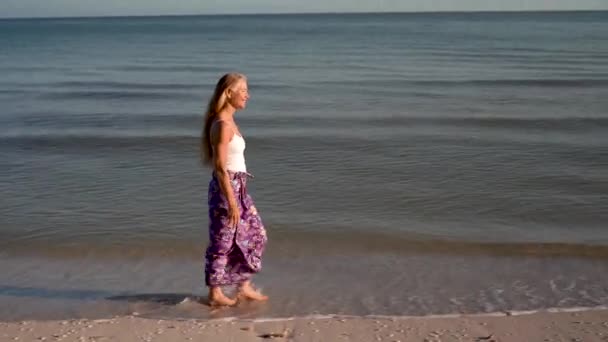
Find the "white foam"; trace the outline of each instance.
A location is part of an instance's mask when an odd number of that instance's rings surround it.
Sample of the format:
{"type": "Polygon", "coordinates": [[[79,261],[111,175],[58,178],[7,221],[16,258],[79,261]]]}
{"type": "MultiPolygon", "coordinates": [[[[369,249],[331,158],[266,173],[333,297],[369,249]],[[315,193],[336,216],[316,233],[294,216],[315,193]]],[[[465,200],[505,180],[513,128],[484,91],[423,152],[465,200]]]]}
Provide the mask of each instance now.
{"type": "Polygon", "coordinates": [[[363,315],[363,316],[339,314],[311,315],[288,317],[279,317],[275,318],[267,317],[248,319],[244,319],[236,317],[229,317],[207,320],[215,322],[228,322],[235,321],[259,323],[266,322],[277,322],[299,320],[299,319],[308,320],[346,319],[374,319],[391,320],[414,319],[432,319],[453,318],[476,317],[500,317],[528,315],[546,312],[548,313],[575,312],[608,310],[608,305],[601,305],[603,306],[583,307],[555,308],[550,308],[534,310],[524,310],[504,311],[492,312],[470,313],[461,313],[429,315],[400,315],[363,315]]]}

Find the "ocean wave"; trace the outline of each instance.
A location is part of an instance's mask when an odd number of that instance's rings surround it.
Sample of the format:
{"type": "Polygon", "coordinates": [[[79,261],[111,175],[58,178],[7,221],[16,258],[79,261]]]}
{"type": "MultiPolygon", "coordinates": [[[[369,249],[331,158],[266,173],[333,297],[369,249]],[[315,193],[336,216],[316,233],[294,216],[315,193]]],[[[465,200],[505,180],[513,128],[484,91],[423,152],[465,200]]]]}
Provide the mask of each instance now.
{"type": "Polygon", "coordinates": [[[0,95],[19,95],[28,94],[29,92],[29,91],[22,89],[0,89],[0,95]]]}
{"type": "Polygon", "coordinates": [[[201,122],[203,117],[201,104],[201,112],[197,114],[172,112],[173,113],[147,111],[139,112],[135,110],[131,111],[114,111],[110,112],[104,111],[76,112],[46,111],[35,111],[28,113],[23,113],[12,115],[5,113],[5,117],[0,117],[0,120],[6,118],[13,122],[18,121],[25,123],[29,126],[39,122],[54,122],[58,128],[69,129],[71,124],[78,123],[85,123],[90,122],[95,125],[102,121],[114,121],[120,124],[128,122],[147,124],[153,122],[165,123],[198,120],[201,122]]]}
{"type": "MultiPolygon", "coordinates": [[[[269,247],[268,253],[274,257],[313,257],[337,255],[343,256],[388,255],[433,255],[519,257],[567,257],[597,259],[608,259],[608,244],[598,244],[570,242],[517,242],[473,241],[442,238],[416,233],[387,234],[383,233],[353,232],[346,234],[335,232],[303,232],[273,231],[273,246],[282,246],[278,248],[269,247]]],[[[121,233],[101,232],[87,234],[82,237],[72,236],[68,238],[49,233],[38,236],[20,236],[6,232],[0,232],[1,238],[0,249],[3,256],[36,256],[48,258],[69,259],[88,257],[97,257],[103,259],[124,259],[148,257],[160,257],[195,260],[200,258],[207,242],[203,236],[200,240],[193,239],[141,238],[134,235],[130,238],[121,233]]]]}
{"type": "Polygon", "coordinates": [[[419,85],[436,86],[451,85],[459,86],[459,85],[482,86],[531,86],[554,87],[601,87],[608,86],[608,79],[596,79],[590,78],[584,79],[507,79],[485,80],[474,80],[452,81],[418,81],[413,84],[419,85]]]}
{"type": "Polygon", "coordinates": [[[169,92],[153,92],[131,91],[112,91],[108,90],[104,91],[83,91],[70,91],[48,92],[44,92],[39,95],[39,98],[53,100],[135,100],[153,100],[182,99],[195,100],[200,98],[200,96],[195,94],[169,92]]]}
{"type": "Polygon", "coordinates": [[[184,90],[194,90],[199,89],[204,86],[210,86],[208,85],[190,83],[139,83],[129,82],[107,81],[66,81],[62,82],[55,82],[44,84],[40,84],[41,86],[52,87],[66,87],[75,88],[96,89],[100,88],[105,89],[138,89],[161,90],[173,90],[177,89],[184,90]]]}
{"type": "Polygon", "coordinates": [[[299,316],[285,317],[261,317],[249,319],[237,317],[225,317],[214,319],[208,319],[212,322],[229,322],[233,321],[246,322],[250,321],[255,323],[274,322],[280,322],[298,320],[316,320],[339,319],[357,319],[361,318],[368,319],[375,319],[392,320],[418,318],[431,319],[461,318],[472,317],[493,317],[520,316],[541,313],[566,313],[592,311],[599,311],[608,310],[608,306],[604,305],[596,306],[557,307],[551,307],[533,310],[510,310],[490,312],[468,313],[435,314],[409,315],[378,315],[374,314],[366,315],[326,314],[316,314],[299,316]]]}
{"type": "MultiPolygon", "coordinates": [[[[173,91],[177,90],[196,91],[206,91],[210,92],[216,85],[212,83],[188,83],[178,82],[166,83],[150,82],[152,83],[138,82],[104,81],[94,81],[96,80],[84,81],[68,81],[46,82],[0,82],[0,86],[5,87],[0,91],[4,91],[8,93],[13,91],[33,93],[45,89],[52,89],[56,91],[63,88],[67,90],[74,89],[87,89],[85,91],[92,89],[98,90],[99,89],[108,92],[115,92],[121,90],[166,90],[173,91]]],[[[250,91],[269,90],[292,89],[298,89],[296,85],[276,83],[257,82],[249,85],[250,91]]]]}
{"type": "Polygon", "coordinates": [[[538,129],[567,131],[572,132],[597,128],[608,128],[608,117],[565,117],[561,118],[505,117],[405,117],[401,118],[382,118],[375,121],[377,124],[386,125],[402,124],[405,125],[436,125],[462,127],[497,128],[504,129],[538,129]]]}
{"type": "Polygon", "coordinates": [[[319,81],[318,85],[352,85],[361,88],[366,86],[391,88],[396,87],[451,87],[460,87],[464,86],[475,87],[515,87],[519,86],[526,87],[570,88],[608,87],[608,79],[604,78],[548,79],[473,79],[451,80],[432,80],[390,79],[366,79],[335,81],[319,81]]]}
{"type": "Polygon", "coordinates": [[[149,130],[117,132],[110,130],[105,134],[96,129],[96,132],[86,132],[86,130],[73,133],[66,132],[57,134],[53,133],[22,134],[0,137],[0,142],[7,148],[19,148],[41,150],[56,149],[60,148],[67,152],[71,150],[79,152],[90,150],[111,149],[126,149],[145,146],[148,149],[155,146],[157,147],[161,146],[168,149],[177,147],[181,148],[196,149],[198,145],[198,132],[190,134],[185,133],[181,134],[177,132],[157,131],[149,130]]]}
{"type": "MultiPolygon", "coordinates": [[[[300,129],[305,127],[316,128],[359,126],[363,128],[367,127],[426,126],[433,125],[462,127],[503,128],[507,129],[516,128],[539,128],[555,130],[572,130],[602,128],[608,128],[608,115],[586,116],[546,117],[470,115],[446,116],[434,115],[381,115],[376,114],[339,117],[327,117],[320,120],[306,115],[274,116],[244,116],[238,120],[242,125],[252,128],[270,128],[275,127],[300,129]]],[[[22,122],[31,128],[41,124],[47,128],[57,127],[59,132],[64,132],[72,128],[96,128],[100,125],[136,129],[156,125],[160,128],[181,127],[192,127],[193,123],[201,124],[203,117],[201,104],[201,113],[177,113],[167,114],[163,113],[107,112],[74,113],[56,112],[37,112],[15,115],[5,114],[5,118],[11,122],[22,122]]],[[[24,136],[36,136],[35,130],[30,134],[24,132],[24,136]]]]}
{"type": "MultiPolygon", "coordinates": [[[[416,140],[439,143],[454,143],[475,141],[520,146],[531,143],[566,147],[593,147],[602,146],[606,140],[602,132],[608,128],[608,117],[527,118],[489,117],[385,117],[374,118],[366,117],[340,119],[336,118],[319,121],[305,117],[273,118],[268,117],[248,118],[240,120],[244,127],[249,127],[246,134],[249,142],[256,143],[264,142],[281,144],[288,140],[299,146],[316,145],[308,139],[312,137],[327,139],[328,143],[342,144],[351,141],[369,141],[370,133],[378,140],[398,138],[411,143],[416,140]]],[[[0,130],[1,149],[28,148],[44,149],[59,147],[85,149],[89,147],[111,146],[120,148],[145,144],[147,147],[162,146],[195,146],[199,137],[203,114],[163,115],[92,115],[55,116],[50,114],[46,116],[41,115],[21,116],[16,127],[14,118],[8,118],[8,126],[0,130]]]]}
{"type": "Polygon", "coordinates": [[[193,65],[151,65],[123,65],[121,66],[116,66],[105,68],[110,71],[133,72],[152,72],[156,71],[165,72],[212,72],[220,74],[222,70],[216,67],[201,66],[193,65]]]}

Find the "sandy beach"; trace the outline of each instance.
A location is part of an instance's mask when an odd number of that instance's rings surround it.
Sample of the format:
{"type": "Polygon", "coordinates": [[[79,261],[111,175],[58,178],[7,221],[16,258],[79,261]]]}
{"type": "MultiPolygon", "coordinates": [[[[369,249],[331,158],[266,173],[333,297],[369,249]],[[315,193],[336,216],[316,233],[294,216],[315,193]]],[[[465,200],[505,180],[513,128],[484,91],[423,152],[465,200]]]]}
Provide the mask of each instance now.
{"type": "Polygon", "coordinates": [[[576,342],[608,341],[608,310],[598,309],[566,312],[503,313],[476,315],[425,317],[370,317],[324,316],[291,319],[251,320],[166,320],[150,319],[134,316],[127,316],[93,320],[25,321],[0,323],[0,341],[219,341],[358,341],[411,341],[438,342],[461,341],[489,342],[558,341],[576,342]]]}

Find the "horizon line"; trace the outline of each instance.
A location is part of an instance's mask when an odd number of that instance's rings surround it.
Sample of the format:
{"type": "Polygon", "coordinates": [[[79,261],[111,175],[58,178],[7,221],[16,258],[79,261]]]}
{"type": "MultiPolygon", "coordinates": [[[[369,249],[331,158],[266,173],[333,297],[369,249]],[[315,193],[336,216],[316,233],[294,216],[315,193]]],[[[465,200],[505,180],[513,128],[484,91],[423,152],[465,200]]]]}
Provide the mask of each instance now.
{"type": "Polygon", "coordinates": [[[0,17],[0,20],[20,20],[43,19],[92,19],[115,18],[147,18],[170,17],[210,17],[233,16],[272,16],[295,15],[352,15],[375,14],[445,14],[462,13],[481,14],[486,13],[490,14],[499,13],[549,13],[572,12],[608,12],[608,9],[532,9],[530,10],[449,10],[427,11],[356,11],[314,12],[270,12],[248,13],[217,13],[177,14],[142,14],[106,15],[93,15],[87,16],[83,15],[65,16],[27,16],[5,17],[0,17]]]}

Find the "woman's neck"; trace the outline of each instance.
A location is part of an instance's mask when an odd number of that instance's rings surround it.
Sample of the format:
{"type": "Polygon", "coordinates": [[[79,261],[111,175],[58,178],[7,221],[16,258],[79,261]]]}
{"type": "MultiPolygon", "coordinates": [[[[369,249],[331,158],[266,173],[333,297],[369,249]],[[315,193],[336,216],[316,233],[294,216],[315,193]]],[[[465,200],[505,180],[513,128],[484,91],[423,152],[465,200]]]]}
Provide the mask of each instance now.
{"type": "Polygon", "coordinates": [[[230,111],[224,110],[219,113],[218,112],[217,118],[220,120],[231,122],[234,122],[234,111],[230,111]]]}

